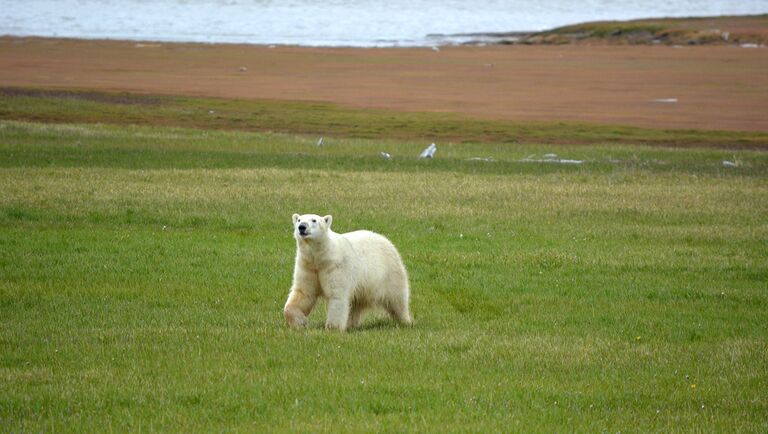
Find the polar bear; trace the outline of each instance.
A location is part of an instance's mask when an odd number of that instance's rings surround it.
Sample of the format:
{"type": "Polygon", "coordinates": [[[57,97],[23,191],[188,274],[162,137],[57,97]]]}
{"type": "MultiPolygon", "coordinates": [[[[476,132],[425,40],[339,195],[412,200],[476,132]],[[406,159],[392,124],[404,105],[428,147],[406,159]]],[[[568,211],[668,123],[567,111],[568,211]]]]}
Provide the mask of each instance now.
{"type": "Polygon", "coordinates": [[[307,318],[319,297],[327,299],[327,313],[326,328],[344,331],[359,325],[362,313],[369,307],[383,307],[398,323],[411,326],[412,320],[409,310],[410,291],[407,273],[399,253],[391,242],[383,236],[373,232],[363,230],[340,234],[331,230],[332,216],[305,215],[293,214],[294,237],[297,245],[293,282],[284,310],[285,319],[290,327],[301,327],[307,325],[307,318]]]}

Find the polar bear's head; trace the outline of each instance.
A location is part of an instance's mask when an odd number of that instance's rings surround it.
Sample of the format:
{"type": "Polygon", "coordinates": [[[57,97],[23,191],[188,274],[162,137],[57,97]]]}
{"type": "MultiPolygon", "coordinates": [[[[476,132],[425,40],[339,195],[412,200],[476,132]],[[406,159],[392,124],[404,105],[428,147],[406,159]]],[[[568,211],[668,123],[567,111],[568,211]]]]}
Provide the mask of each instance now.
{"type": "Polygon", "coordinates": [[[327,215],[323,217],[313,214],[304,214],[306,215],[293,214],[292,218],[294,226],[294,237],[298,240],[310,241],[324,237],[330,229],[332,221],[332,215],[327,215]]]}

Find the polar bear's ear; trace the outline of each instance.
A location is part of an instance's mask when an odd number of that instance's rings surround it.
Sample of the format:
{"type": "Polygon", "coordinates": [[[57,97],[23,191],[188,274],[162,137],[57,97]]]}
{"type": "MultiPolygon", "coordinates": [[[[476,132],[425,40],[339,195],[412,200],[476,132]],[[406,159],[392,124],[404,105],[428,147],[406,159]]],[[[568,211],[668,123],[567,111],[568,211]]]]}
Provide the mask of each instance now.
{"type": "Polygon", "coordinates": [[[300,216],[299,214],[294,213],[292,217],[292,220],[295,225],[298,220],[300,216]]]}
{"type": "Polygon", "coordinates": [[[332,220],[332,216],[330,215],[326,215],[324,218],[326,225],[329,229],[331,226],[332,220]]]}

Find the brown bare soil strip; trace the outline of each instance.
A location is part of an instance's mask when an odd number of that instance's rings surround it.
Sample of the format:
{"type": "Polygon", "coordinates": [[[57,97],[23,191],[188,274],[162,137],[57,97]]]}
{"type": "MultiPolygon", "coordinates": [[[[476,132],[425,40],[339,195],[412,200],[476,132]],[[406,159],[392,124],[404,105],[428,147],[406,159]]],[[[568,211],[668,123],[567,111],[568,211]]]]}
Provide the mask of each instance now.
{"type": "Polygon", "coordinates": [[[403,111],[452,112],[482,119],[517,121],[579,121],[644,127],[768,132],[768,49],[721,46],[672,47],[666,46],[519,46],[447,47],[437,52],[427,49],[372,49],[277,47],[235,45],[174,44],[0,37],[0,86],[91,90],[288,101],[324,101],[354,108],[382,108],[403,111]]]}

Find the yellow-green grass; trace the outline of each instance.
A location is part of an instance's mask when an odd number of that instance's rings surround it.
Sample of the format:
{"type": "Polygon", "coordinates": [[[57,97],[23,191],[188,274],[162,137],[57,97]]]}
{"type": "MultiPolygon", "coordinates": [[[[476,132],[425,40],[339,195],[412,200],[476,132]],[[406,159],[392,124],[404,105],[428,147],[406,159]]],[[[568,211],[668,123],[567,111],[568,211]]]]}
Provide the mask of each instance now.
{"type": "Polygon", "coordinates": [[[768,34],[765,30],[768,26],[768,14],[756,15],[703,17],[638,19],[625,21],[598,21],[565,26],[527,36],[521,42],[531,44],[541,43],[548,44],[587,43],[646,44],[665,44],[669,45],[682,44],[694,45],[709,44],[765,44],[768,40],[768,34]]]}
{"type": "Polygon", "coordinates": [[[613,146],[569,146],[484,143],[439,143],[435,161],[416,161],[423,141],[332,139],[319,149],[313,136],[96,125],[54,125],[4,121],[0,123],[0,424],[7,431],[307,431],[524,432],[667,431],[765,432],[768,428],[768,329],[768,155],[762,152],[613,146]],[[324,307],[313,313],[309,330],[286,330],[281,310],[290,283],[294,250],[290,222],[292,212],[332,213],[337,232],[365,228],[387,234],[399,248],[411,275],[415,328],[401,328],[381,314],[368,316],[361,329],[344,335],[323,331],[324,307]],[[582,165],[519,162],[526,157],[551,152],[565,158],[586,160],[582,165]],[[494,162],[466,161],[473,156],[492,157],[494,162]],[[378,157],[379,151],[391,152],[391,162],[378,157]]]}
{"type": "Polygon", "coordinates": [[[0,88],[0,120],[38,121],[43,122],[132,124],[230,130],[328,135],[338,137],[381,139],[445,141],[457,142],[580,144],[611,143],[640,144],[663,146],[768,149],[768,132],[710,131],[670,129],[657,129],[569,122],[515,122],[475,119],[451,113],[415,112],[345,108],[330,103],[291,101],[238,100],[84,91],[13,88],[0,88]]]}

